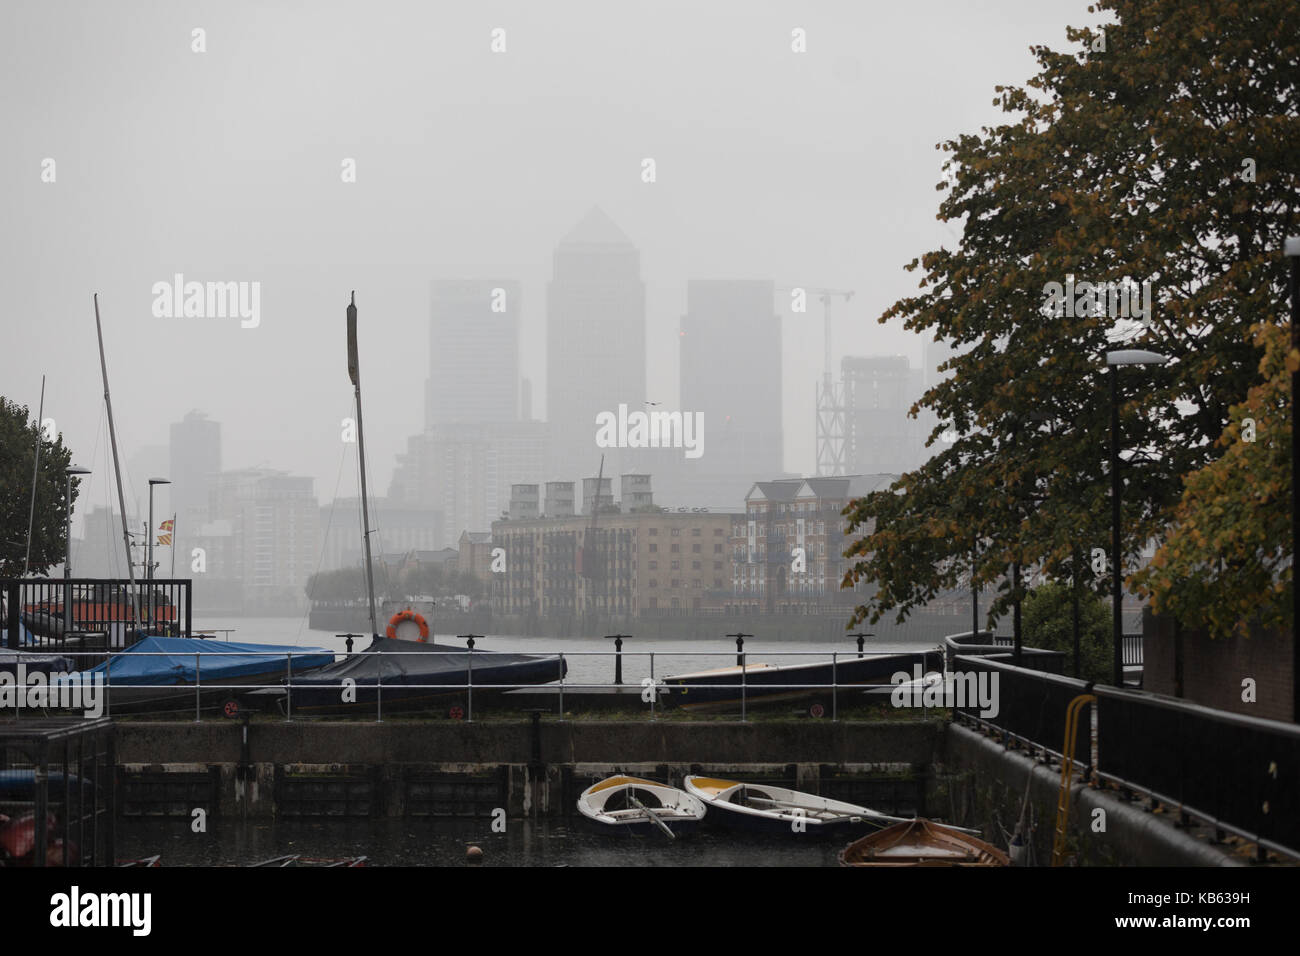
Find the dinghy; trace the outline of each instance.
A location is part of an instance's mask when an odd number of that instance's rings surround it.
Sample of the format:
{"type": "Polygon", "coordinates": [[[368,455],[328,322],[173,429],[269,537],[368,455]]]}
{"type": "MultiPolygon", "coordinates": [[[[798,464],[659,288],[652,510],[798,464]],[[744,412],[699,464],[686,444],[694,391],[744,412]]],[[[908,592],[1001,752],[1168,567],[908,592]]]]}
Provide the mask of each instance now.
{"type": "Polygon", "coordinates": [[[725,825],[776,834],[800,833],[815,834],[841,833],[887,826],[903,818],[888,816],[868,808],[807,793],[764,784],[754,784],[690,774],[684,781],[685,790],[702,801],[715,812],[712,818],[725,825]]]}
{"type": "Polygon", "coordinates": [[[640,835],[661,833],[670,839],[697,827],[708,809],[700,799],[676,788],[648,780],[618,774],[598,782],[583,792],[578,800],[578,807],[583,816],[605,831],[640,835]]]}
{"type": "Polygon", "coordinates": [[[1006,853],[969,833],[924,819],[917,819],[889,827],[851,843],[839,855],[840,865],[866,867],[935,866],[976,867],[1010,866],[1010,860],[1006,853]]]}

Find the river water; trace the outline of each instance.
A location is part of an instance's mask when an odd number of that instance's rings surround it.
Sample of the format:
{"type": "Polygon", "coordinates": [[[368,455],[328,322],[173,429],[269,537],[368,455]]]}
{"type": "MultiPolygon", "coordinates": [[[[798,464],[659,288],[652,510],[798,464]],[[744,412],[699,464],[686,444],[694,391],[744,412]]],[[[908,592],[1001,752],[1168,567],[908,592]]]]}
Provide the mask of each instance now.
{"type": "Polygon", "coordinates": [[[804,834],[771,837],[705,828],[671,841],[659,834],[637,837],[590,832],[587,823],[575,819],[506,820],[506,833],[492,833],[492,819],[371,819],[327,821],[225,821],[209,818],[207,833],[193,833],[188,821],[118,821],[116,856],[125,860],[160,854],[163,867],[246,865],[289,854],[318,859],[334,859],[367,856],[369,866],[465,866],[467,845],[476,844],[483,852],[482,867],[620,866],[835,866],[838,854],[854,835],[826,841],[804,834]]]}

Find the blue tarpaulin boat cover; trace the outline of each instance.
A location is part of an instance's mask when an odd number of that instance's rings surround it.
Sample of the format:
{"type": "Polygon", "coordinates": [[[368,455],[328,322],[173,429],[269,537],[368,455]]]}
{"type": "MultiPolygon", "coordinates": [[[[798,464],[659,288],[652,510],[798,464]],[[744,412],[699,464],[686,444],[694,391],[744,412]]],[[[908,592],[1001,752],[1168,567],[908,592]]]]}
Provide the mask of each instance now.
{"type": "Polygon", "coordinates": [[[147,637],[94,668],[81,672],[93,681],[96,674],[103,674],[105,682],[136,686],[193,683],[196,675],[196,654],[201,655],[197,663],[199,677],[203,682],[285,670],[287,657],[291,660],[293,674],[334,662],[334,652],[323,648],[282,645],[241,643],[199,638],[147,637]]]}

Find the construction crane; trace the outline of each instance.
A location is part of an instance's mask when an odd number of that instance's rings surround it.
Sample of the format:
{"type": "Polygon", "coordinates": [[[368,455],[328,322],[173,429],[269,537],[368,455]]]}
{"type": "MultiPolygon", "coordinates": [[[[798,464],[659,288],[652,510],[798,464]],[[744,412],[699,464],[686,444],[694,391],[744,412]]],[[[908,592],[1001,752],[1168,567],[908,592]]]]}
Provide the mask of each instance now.
{"type": "Polygon", "coordinates": [[[800,291],[816,296],[823,305],[824,335],[824,370],[823,379],[816,393],[817,423],[817,473],[823,476],[836,476],[845,474],[845,437],[846,429],[843,384],[835,382],[832,348],[832,300],[841,296],[848,303],[855,291],[823,288],[794,287],[774,290],[778,292],[800,291]]]}

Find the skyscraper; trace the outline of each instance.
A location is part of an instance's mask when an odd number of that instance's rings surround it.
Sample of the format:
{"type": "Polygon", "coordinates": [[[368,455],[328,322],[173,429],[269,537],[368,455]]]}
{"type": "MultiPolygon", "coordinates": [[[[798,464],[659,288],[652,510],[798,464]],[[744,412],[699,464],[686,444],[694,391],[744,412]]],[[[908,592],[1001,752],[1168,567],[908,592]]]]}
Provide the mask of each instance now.
{"type": "Polygon", "coordinates": [[[571,232],[562,239],[554,252],[553,277],[548,287],[547,411],[550,439],[550,470],[556,474],[594,471],[603,452],[607,456],[605,474],[619,474],[631,460],[616,449],[600,449],[596,443],[596,415],[601,412],[617,412],[620,402],[640,411],[646,403],[645,286],[640,276],[639,251],[599,207],[593,207],[571,232]]]}
{"type": "Polygon", "coordinates": [[[520,284],[514,280],[485,279],[477,280],[437,280],[432,283],[429,377],[426,386],[426,428],[447,424],[510,422],[518,420],[518,351],[520,284]]]}
{"type": "Polygon", "coordinates": [[[170,424],[169,469],[171,504],[177,516],[179,536],[187,541],[209,517],[210,496],[221,470],[221,427],[218,422],[210,420],[205,413],[195,410],[186,414],[181,422],[170,424]]]}
{"type": "Polygon", "coordinates": [[[700,473],[748,475],[748,484],[782,471],[783,455],[782,408],[782,352],[781,321],[775,310],[773,282],[762,280],[690,280],[687,286],[687,311],[680,321],[680,389],[682,410],[703,413],[707,438],[706,451],[698,463],[700,473]]]}
{"type": "Polygon", "coordinates": [[[901,474],[918,466],[929,454],[924,447],[925,435],[922,423],[907,416],[911,406],[923,395],[925,375],[922,370],[912,369],[906,356],[845,357],[842,361],[845,407],[845,462],[850,472],[901,474]]]}

